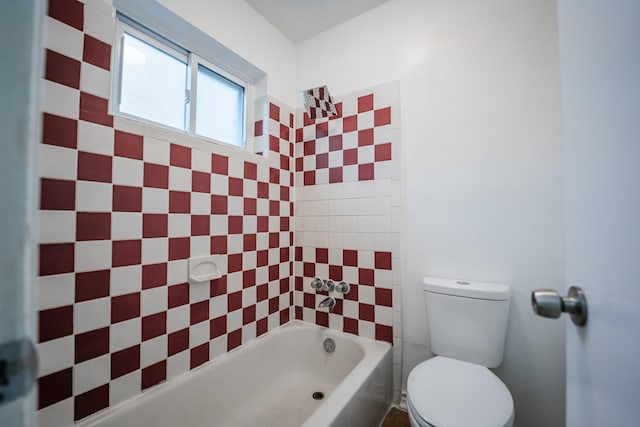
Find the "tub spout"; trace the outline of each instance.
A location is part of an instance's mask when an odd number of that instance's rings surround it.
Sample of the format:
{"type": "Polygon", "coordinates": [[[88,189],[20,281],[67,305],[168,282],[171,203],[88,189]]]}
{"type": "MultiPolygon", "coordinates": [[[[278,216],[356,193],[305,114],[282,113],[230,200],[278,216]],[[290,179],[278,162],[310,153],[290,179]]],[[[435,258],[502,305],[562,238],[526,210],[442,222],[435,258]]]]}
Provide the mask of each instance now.
{"type": "Polygon", "coordinates": [[[328,307],[330,311],[331,310],[333,309],[336,303],[335,299],[332,297],[327,297],[321,301],[318,306],[318,308],[321,308],[328,307]]]}

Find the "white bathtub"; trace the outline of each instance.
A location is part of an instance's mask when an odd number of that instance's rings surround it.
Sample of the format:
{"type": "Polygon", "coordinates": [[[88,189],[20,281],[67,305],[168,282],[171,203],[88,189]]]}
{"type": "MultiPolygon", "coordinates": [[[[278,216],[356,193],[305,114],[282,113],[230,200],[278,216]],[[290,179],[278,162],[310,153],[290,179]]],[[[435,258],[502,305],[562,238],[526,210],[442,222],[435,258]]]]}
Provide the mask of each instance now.
{"type": "Polygon", "coordinates": [[[374,427],[380,424],[392,400],[392,355],[389,343],[378,342],[296,321],[292,321],[222,356],[182,377],[160,385],[132,399],[82,422],[79,426],[112,427],[239,427],[259,426],[288,427],[374,427]],[[325,352],[323,342],[327,338],[332,338],[337,346],[332,354],[325,352]],[[324,399],[319,401],[312,398],[312,394],[317,391],[324,393],[324,399]]]}

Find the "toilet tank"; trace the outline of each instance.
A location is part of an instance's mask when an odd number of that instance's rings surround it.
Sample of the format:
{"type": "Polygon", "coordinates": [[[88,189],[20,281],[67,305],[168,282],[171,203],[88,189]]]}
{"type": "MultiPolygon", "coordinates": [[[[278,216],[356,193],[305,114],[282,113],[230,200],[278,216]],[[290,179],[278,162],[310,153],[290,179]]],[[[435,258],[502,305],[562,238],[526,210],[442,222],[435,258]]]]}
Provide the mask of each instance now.
{"type": "Polygon", "coordinates": [[[510,286],[503,284],[446,279],[430,277],[423,277],[423,285],[430,339],[431,349],[434,354],[481,365],[491,368],[498,367],[502,363],[508,319],[511,293],[510,286]]]}

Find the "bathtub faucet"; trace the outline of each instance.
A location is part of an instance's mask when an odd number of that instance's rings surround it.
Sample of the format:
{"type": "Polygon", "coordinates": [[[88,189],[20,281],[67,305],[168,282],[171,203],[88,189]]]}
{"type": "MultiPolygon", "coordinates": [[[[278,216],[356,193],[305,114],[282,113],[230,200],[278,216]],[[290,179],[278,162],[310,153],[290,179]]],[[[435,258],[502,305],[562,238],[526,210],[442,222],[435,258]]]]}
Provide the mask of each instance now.
{"type": "Polygon", "coordinates": [[[321,308],[328,307],[330,311],[335,307],[336,302],[334,298],[332,297],[326,297],[319,303],[318,308],[321,308]]]}

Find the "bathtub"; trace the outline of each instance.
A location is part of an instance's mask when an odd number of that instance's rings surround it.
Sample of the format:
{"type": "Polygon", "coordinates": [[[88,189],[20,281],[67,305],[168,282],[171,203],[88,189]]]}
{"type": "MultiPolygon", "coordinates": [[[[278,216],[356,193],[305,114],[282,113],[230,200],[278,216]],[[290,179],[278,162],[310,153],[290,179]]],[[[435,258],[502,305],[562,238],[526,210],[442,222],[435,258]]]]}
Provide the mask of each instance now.
{"type": "Polygon", "coordinates": [[[132,399],[81,422],[79,426],[106,427],[246,427],[252,426],[295,427],[375,427],[381,423],[392,400],[392,358],[390,345],[335,331],[298,321],[292,321],[194,370],[189,374],[158,386],[132,399]],[[327,337],[335,341],[335,351],[327,354],[322,344],[327,337]],[[315,400],[312,395],[317,392],[324,394],[324,399],[315,400]]]}

